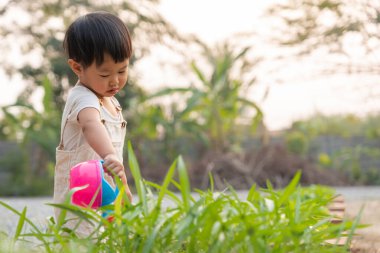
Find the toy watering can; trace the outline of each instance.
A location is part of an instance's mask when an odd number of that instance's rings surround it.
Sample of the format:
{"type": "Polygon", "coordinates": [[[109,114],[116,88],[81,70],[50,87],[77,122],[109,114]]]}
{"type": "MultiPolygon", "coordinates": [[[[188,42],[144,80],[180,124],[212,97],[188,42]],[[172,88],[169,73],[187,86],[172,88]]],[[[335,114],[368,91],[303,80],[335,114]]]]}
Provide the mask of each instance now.
{"type": "MultiPolygon", "coordinates": [[[[118,187],[114,188],[105,180],[104,175],[103,162],[105,161],[99,160],[88,160],[90,161],[83,162],[76,165],[70,170],[70,189],[77,187],[81,187],[86,186],[82,189],[80,189],[73,193],[71,201],[75,205],[86,207],[90,207],[96,209],[102,206],[108,205],[113,203],[117,196],[119,192],[118,187]]],[[[104,217],[108,214],[103,214],[104,217]]]]}

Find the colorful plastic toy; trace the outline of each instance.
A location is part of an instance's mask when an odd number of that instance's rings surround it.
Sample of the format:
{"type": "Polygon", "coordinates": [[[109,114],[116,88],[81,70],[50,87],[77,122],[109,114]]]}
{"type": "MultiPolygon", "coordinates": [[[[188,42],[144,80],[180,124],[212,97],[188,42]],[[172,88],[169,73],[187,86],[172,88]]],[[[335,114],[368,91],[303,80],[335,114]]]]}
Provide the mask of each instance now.
{"type": "Polygon", "coordinates": [[[103,160],[88,160],[90,161],[83,162],[76,165],[70,170],[70,189],[77,187],[81,187],[86,186],[85,188],[77,190],[72,196],[71,200],[73,204],[80,206],[86,207],[90,207],[96,209],[102,206],[108,205],[113,203],[119,191],[117,187],[113,188],[104,178],[103,160]]]}

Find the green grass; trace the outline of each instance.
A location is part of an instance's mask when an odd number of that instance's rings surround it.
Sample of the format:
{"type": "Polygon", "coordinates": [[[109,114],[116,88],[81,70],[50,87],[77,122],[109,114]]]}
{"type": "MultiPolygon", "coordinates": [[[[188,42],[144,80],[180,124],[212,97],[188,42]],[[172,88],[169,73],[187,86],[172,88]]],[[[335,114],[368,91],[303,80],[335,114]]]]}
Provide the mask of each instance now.
{"type": "Polygon", "coordinates": [[[136,204],[130,204],[125,195],[120,195],[112,206],[101,208],[113,211],[114,221],[110,222],[102,217],[99,212],[66,204],[53,205],[63,210],[58,220],[51,219],[48,226],[43,230],[37,227],[27,216],[26,208],[20,212],[5,203],[0,204],[19,216],[19,221],[14,235],[0,234],[0,252],[158,252],[255,252],[259,253],[270,252],[282,253],[297,252],[348,252],[349,242],[344,247],[325,243],[327,239],[336,238],[346,234],[351,237],[358,225],[356,221],[345,220],[342,224],[330,224],[331,217],[328,212],[327,205],[334,196],[334,190],[321,186],[303,187],[299,186],[300,173],[296,174],[290,184],[282,190],[274,190],[269,183],[267,189],[258,189],[253,185],[246,198],[241,200],[233,189],[229,188],[222,192],[214,192],[212,177],[210,190],[204,191],[197,190],[197,197],[191,194],[187,171],[182,158],[178,157],[170,167],[161,185],[146,181],[141,177],[137,161],[130,142],[128,146],[129,158],[129,165],[133,175],[139,200],[136,204]],[[78,238],[73,230],[66,227],[65,212],[73,212],[83,220],[94,224],[94,233],[85,238],[78,238]],[[163,206],[163,199],[170,201],[170,205],[163,206]],[[177,189],[179,193],[172,191],[173,187],[177,189]]]}

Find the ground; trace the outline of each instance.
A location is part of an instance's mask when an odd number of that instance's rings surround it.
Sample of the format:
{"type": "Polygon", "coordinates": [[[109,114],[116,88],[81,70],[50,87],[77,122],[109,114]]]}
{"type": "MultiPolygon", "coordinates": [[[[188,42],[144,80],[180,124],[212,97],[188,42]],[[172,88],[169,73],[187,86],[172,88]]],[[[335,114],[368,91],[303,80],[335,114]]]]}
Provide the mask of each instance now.
{"type": "Polygon", "coordinates": [[[352,248],[351,252],[356,253],[380,253],[380,199],[378,200],[350,200],[346,201],[346,216],[353,218],[357,216],[362,206],[364,207],[361,217],[360,223],[365,224],[372,224],[371,226],[366,228],[357,230],[357,234],[354,238],[352,244],[352,248]]]}

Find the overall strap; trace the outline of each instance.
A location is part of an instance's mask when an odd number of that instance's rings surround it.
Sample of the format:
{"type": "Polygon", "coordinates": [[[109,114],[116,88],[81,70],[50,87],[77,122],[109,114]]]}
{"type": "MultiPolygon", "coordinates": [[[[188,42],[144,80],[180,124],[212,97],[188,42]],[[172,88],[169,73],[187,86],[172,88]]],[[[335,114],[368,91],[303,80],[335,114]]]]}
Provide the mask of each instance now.
{"type": "Polygon", "coordinates": [[[118,115],[117,116],[120,121],[122,121],[121,126],[124,128],[125,127],[127,122],[125,121],[123,116],[122,113],[122,108],[119,103],[117,99],[115,97],[111,97],[111,102],[115,108],[117,112],[118,115]]]}
{"type": "Polygon", "coordinates": [[[66,127],[68,121],[68,117],[72,111],[73,108],[72,103],[66,105],[68,108],[68,110],[64,110],[62,117],[61,127],[60,142],[58,148],[58,149],[63,150],[64,148],[63,141],[63,137],[64,131],[66,127]]]}

